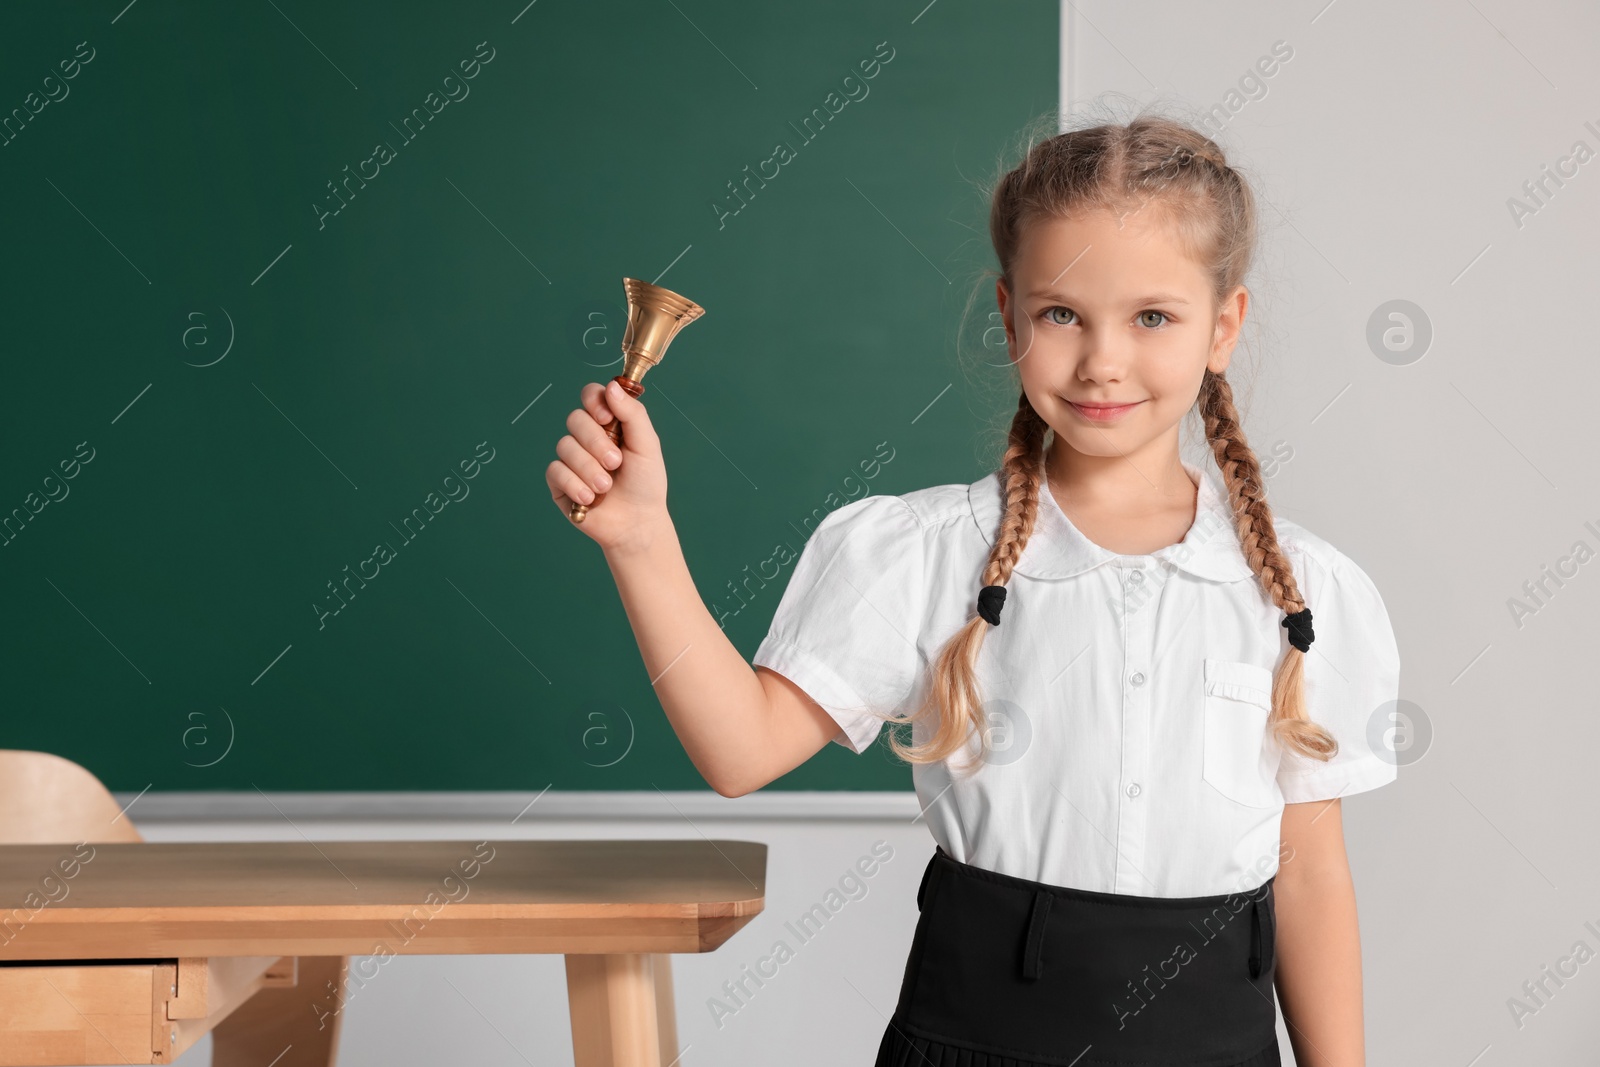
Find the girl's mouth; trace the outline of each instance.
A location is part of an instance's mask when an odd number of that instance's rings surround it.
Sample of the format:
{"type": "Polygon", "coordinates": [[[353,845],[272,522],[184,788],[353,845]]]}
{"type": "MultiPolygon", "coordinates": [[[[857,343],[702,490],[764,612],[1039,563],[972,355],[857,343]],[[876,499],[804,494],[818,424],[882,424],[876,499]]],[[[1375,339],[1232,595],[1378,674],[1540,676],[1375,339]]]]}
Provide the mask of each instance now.
{"type": "Polygon", "coordinates": [[[1072,408],[1089,421],[1097,423],[1108,423],[1118,421],[1123,415],[1144,401],[1138,401],[1126,404],[1106,406],[1100,405],[1084,405],[1069,401],[1072,408]]]}

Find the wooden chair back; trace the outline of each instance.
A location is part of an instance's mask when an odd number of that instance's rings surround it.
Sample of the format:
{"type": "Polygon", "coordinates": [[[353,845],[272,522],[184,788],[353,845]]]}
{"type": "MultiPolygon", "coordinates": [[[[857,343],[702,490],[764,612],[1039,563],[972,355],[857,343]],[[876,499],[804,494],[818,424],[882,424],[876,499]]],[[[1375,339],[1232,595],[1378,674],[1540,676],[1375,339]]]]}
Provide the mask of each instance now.
{"type": "Polygon", "coordinates": [[[75,762],[48,752],[0,749],[0,843],[17,844],[141,842],[143,838],[109,791],[90,771],[75,762]]]}

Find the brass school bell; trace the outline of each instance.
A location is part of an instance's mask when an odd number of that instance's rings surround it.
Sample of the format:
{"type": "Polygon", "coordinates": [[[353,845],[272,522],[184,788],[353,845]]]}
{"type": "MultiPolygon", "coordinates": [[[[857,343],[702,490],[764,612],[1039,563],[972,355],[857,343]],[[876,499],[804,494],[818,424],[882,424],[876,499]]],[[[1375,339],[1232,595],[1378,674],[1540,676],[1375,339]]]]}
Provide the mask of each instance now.
{"type": "MultiPolygon", "coordinates": [[[[641,381],[647,371],[660,362],[672,341],[681,329],[704,314],[704,308],[671,290],[626,276],[623,280],[628,303],[628,319],[621,345],[625,356],[623,372],[613,379],[636,400],[645,391],[641,381]]],[[[594,501],[586,505],[574,500],[569,515],[573,523],[582,523],[588,509],[599,505],[605,494],[596,494],[594,501]]],[[[622,423],[614,418],[604,429],[622,454],[622,423]]]]}

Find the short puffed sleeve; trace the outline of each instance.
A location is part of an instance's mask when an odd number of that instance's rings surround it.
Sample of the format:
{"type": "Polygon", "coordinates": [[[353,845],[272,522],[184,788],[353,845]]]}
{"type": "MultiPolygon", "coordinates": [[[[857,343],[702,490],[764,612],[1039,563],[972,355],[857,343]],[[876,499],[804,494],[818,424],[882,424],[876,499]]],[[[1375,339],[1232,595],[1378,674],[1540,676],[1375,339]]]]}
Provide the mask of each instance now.
{"type": "Polygon", "coordinates": [[[1313,619],[1314,638],[1304,660],[1306,710],[1309,718],[1329,732],[1338,743],[1338,752],[1326,762],[1285,749],[1277,780],[1286,803],[1326,800],[1372,789],[1397,779],[1397,763],[1389,738],[1399,690],[1399,651],[1388,613],[1374,582],[1358,565],[1337,550],[1332,550],[1328,565],[1308,560],[1295,575],[1313,619]]]}
{"type": "Polygon", "coordinates": [[[826,516],[806,542],[766,635],[751,661],[789,678],[837,721],[843,733],[833,740],[859,754],[877,739],[884,715],[909,713],[899,708],[914,689],[924,663],[916,645],[926,602],[923,530],[912,507],[899,496],[873,495],[843,505],[826,516]]]}

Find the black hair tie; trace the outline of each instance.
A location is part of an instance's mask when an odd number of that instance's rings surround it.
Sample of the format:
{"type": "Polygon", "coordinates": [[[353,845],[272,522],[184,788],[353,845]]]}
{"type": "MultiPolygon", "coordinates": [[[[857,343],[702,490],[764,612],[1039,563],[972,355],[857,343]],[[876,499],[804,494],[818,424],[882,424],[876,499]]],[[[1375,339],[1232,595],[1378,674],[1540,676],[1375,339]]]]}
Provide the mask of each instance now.
{"type": "Polygon", "coordinates": [[[1001,610],[1005,602],[1007,590],[1005,586],[999,585],[987,585],[981,589],[978,598],[978,614],[992,625],[999,625],[1001,610]]]}
{"type": "Polygon", "coordinates": [[[1307,651],[1314,638],[1312,623],[1312,614],[1310,608],[1304,608],[1300,611],[1286,615],[1280,624],[1288,629],[1288,642],[1303,653],[1307,651]]]}

